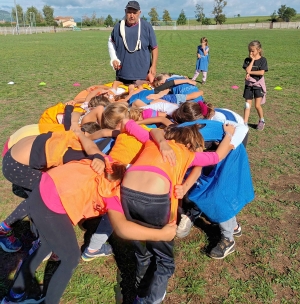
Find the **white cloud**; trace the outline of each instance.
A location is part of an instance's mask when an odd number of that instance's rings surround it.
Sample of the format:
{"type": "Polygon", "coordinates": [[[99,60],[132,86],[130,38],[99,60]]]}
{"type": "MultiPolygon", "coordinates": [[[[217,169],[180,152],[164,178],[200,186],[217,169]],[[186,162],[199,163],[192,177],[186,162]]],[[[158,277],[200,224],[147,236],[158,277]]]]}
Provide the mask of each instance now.
{"type": "MultiPolygon", "coordinates": [[[[21,5],[24,11],[29,7],[34,6],[41,11],[44,5],[48,5],[54,8],[54,15],[80,17],[84,15],[91,16],[94,11],[98,17],[102,16],[106,17],[109,13],[114,18],[122,18],[124,14],[124,9],[128,1],[112,0],[38,0],[34,1],[30,0],[16,0],[17,4],[21,5]]],[[[300,1],[298,0],[281,1],[267,0],[260,0],[259,2],[239,0],[227,0],[227,5],[224,9],[224,12],[227,17],[232,17],[238,14],[242,16],[269,16],[282,5],[286,5],[293,8],[300,14],[300,1]]],[[[214,0],[189,0],[185,1],[179,0],[153,0],[151,1],[141,0],[139,1],[143,15],[147,17],[151,7],[155,7],[160,17],[162,18],[163,10],[167,9],[173,18],[177,18],[182,10],[183,9],[187,17],[194,18],[195,14],[194,12],[196,3],[203,4],[204,12],[207,17],[212,17],[211,13],[214,4],[214,0]]],[[[10,12],[12,7],[14,6],[14,0],[1,0],[0,10],[5,10],[10,12]]]]}

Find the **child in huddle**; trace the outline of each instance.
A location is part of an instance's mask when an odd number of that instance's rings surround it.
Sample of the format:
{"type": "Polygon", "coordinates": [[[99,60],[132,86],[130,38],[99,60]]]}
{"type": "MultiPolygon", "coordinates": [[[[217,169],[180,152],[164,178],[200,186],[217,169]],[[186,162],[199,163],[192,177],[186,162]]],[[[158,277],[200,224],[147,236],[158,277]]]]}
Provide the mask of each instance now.
{"type": "MultiPolygon", "coordinates": [[[[167,127],[165,131],[154,129],[150,131],[156,140],[157,144],[150,140],[145,143],[145,147],[136,161],[126,172],[121,185],[121,201],[127,219],[146,226],[160,228],[168,222],[176,220],[179,194],[176,190],[177,185],[181,185],[187,169],[191,166],[205,166],[217,163],[227,155],[231,148],[230,139],[234,131],[234,127],[224,125],[225,135],[216,152],[202,152],[204,145],[204,141],[198,130],[198,125],[184,127],[167,127]],[[168,161],[164,161],[160,151],[165,145],[171,146],[176,156],[176,162],[173,167],[168,161]]],[[[135,242],[137,265],[136,277],[137,297],[134,303],[161,303],[165,297],[168,281],[175,269],[173,251],[173,241],[169,242],[135,242]]]]}
{"type": "Polygon", "coordinates": [[[204,84],[206,83],[207,75],[209,60],[209,50],[208,41],[206,37],[202,37],[200,40],[200,44],[197,48],[197,55],[196,68],[195,73],[192,79],[192,80],[196,80],[200,73],[201,71],[202,73],[202,84],[204,84]]]}
{"type": "Polygon", "coordinates": [[[265,57],[262,56],[262,49],[261,44],[258,40],[254,40],[248,44],[249,57],[244,60],[243,68],[246,72],[245,83],[245,87],[243,96],[245,100],[244,120],[247,125],[248,123],[253,98],[255,101],[255,106],[257,113],[259,117],[259,121],[257,126],[257,130],[261,131],[264,129],[265,123],[263,111],[261,105],[265,103],[266,99],[266,87],[265,83],[264,74],[268,69],[267,61],[265,57]]]}
{"type": "MultiPolygon", "coordinates": [[[[89,156],[83,149],[76,135],[71,131],[63,131],[61,132],[48,133],[35,136],[30,136],[22,138],[8,150],[3,159],[2,166],[2,171],[5,178],[14,184],[24,188],[28,195],[34,186],[40,179],[42,175],[42,170],[74,160],[89,159],[93,159],[93,156],[89,156]]],[[[21,249],[22,245],[20,241],[13,236],[11,225],[17,221],[22,219],[28,215],[28,209],[24,200],[3,222],[0,222],[0,247],[7,252],[15,252],[21,249]]],[[[82,126],[85,135],[88,136],[92,133],[100,129],[100,125],[93,123],[89,123],[82,126]]]]}
{"type": "MultiPolygon", "coordinates": [[[[43,301],[47,303],[58,303],[73,273],[79,262],[80,252],[74,230],[72,226],[77,224],[82,218],[96,217],[107,212],[112,225],[116,233],[121,237],[127,239],[158,241],[162,240],[167,241],[172,239],[175,235],[176,225],[167,225],[160,230],[147,228],[127,221],[119,201],[119,185],[125,169],[124,165],[119,164],[105,160],[106,170],[103,174],[104,164],[104,158],[98,149],[90,149],[89,153],[96,155],[100,164],[98,172],[93,171],[91,167],[91,160],[82,160],[78,162],[72,162],[49,170],[43,174],[39,183],[35,184],[34,188],[27,201],[30,212],[30,217],[38,231],[41,245],[28,256],[18,271],[9,294],[3,299],[3,303],[39,303],[43,301]],[[60,257],[60,264],[51,278],[46,294],[36,299],[27,297],[36,269],[49,252],[54,252],[60,257]],[[67,180],[72,180],[72,183],[66,183],[67,180]]],[[[78,132],[80,140],[85,148],[88,139],[78,132]]]]}

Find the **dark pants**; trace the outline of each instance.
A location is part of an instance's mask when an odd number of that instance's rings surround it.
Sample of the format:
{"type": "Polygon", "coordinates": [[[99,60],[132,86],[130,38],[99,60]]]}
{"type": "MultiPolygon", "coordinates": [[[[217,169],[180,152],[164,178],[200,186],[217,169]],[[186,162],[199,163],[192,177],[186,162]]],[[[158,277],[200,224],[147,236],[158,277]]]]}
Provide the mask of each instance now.
{"type": "Polygon", "coordinates": [[[80,252],[73,226],[67,214],[57,214],[47,208],[40,195],[39,186],[35,187],[27,200],[29,215],[38,230],[41,245],[31,254],[25,260],[21,266],[17,274],[12,288],[16,292],[21,292],[30,289],[31,281],[35,274],[36,269],[50,252],[55,252],[59,257],[61,261],[57,269],[51,278],[47,291],[44,304],[58,304],[63,293],[72,275],[80,260],[80,252]]]}
{"type": "MultiPolygon", "coordinates": [[[[153,242],[148,241],[144,242],[134,242],[136,246],[136,251],[135,253],[137,261],[136,284],[138,297],[143,299],[143,303],[148,304],[161,303],[165,294],[167,288],[168,280],[174,272],[175,268],[173,250],[174,242],[153,242]]],[[[156,195],[148,194],[132,190],[122,186],[121,191],[122,205],[127,219],[145,226],[155,228],[160,228],[168,223],[170,208],[170,203],[169,194],[161,195],[156,195]]]]}

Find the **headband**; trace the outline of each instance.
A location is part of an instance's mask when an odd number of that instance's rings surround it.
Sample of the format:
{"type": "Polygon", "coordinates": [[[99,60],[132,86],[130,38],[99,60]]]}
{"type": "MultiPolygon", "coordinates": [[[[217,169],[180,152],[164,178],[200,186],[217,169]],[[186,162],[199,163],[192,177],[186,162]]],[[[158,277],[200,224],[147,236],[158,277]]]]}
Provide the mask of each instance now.
{"type": "Polygon", "coordinates": [[[201,112],[204,117],[207,116],[208,112],[208,108],[206,104],[200,101],[198,102],[197,102],[201,110],[201,112]]]}

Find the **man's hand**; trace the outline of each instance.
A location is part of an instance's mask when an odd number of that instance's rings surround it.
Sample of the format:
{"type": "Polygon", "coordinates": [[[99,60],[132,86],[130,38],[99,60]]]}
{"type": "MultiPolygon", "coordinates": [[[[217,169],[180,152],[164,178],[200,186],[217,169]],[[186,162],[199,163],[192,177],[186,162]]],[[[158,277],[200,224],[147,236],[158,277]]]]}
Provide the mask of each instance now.
{"type": "Polygon", "coordinates": [[[113,68],[116,70],[120,70],[121,68],[120,62],[117,60],[115,60],[111,63],[113,64],[113,68]]]}
{"type": "Polygon", "coordinates": [[[151,65],[149,72],[150,73],[155,77],[156,73],[156,67],[152,66],[151,65]]]}

